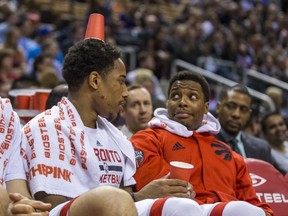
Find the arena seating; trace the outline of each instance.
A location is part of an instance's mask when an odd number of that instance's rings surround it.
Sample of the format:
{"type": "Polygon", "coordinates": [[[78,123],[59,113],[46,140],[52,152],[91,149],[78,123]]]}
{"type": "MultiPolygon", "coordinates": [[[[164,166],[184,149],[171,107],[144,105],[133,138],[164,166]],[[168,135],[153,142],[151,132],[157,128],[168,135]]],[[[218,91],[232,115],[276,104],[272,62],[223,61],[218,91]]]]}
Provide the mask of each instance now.
{"type": "Polygon", "coordinates": [[[255,188],[257,195],[260,200],[269,204],[273,210],[275,216],[287,216],[288,208],[288,180],[285,180],[285,177],[276,169],[271,164],[261,160],[249,158],[245,159],[247,166],[248,170],[250,174],[254,188],[255,188]]]}

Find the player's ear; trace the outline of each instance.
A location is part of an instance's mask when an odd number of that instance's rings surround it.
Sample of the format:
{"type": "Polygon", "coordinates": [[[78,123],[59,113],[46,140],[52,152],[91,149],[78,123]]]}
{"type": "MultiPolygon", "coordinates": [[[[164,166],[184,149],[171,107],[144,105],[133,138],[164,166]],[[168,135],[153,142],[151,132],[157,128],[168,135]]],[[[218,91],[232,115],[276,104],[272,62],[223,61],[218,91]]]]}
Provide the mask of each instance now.
{"type": "Polygon", "coordinates": [[[88,78],[88,82],[91,87],[95,89],[97,89],[100,81],[100,76],[98,72],[94,71],[93,71],[89,74],[88,78]]]}

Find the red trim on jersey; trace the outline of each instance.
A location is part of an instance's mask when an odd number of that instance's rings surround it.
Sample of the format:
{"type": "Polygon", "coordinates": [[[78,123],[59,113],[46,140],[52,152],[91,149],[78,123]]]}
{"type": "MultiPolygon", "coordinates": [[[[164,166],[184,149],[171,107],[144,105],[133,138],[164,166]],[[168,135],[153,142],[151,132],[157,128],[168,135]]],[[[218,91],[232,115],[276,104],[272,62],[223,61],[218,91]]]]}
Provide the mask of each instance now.
{"type": "Polygon", "coordinates": [[[60,216],[67,216],[68,210],[69,212],[70,207],[72,204],[78,197],[74,197],[76,198],[71,199],[68,203],[63,206],[60,212],[60,216]]]}
{"type": "Polygon", "coordinates": [[[210,214],[210,216],[222,216],[223,211],[225,207],[228,203],[229,202],[224,202],[220,203],[215,206],[210,214]]]}
{"type": "Polygon", "coordinates": [[[167,198],[160,198],[155,201],[152,206],[150,212],[150,216],[161,216],[162,214],[163,207],[167,199],[171,198],[169,197],[165,197],[167,198]]]}

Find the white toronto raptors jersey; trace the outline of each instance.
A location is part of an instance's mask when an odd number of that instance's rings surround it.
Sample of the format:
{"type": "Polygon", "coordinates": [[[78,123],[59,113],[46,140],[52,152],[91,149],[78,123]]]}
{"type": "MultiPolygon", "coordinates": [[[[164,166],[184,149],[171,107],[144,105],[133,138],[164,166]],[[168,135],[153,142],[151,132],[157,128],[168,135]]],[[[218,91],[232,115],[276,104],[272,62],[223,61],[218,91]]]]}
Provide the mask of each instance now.
{"type": "Polygon", "coordinates": [[[90,144],[94,150],[95,155],[99,161],[100,177],[99,181],[99,185],[107,185],[119,187],[122,179],[125,165],[125,160],[123,155],[121,151],[113,139],[109,135],[106,130],[98,126],[96,129],[89,128],[85,127],[85,133],[88,135],[90,144]]]}

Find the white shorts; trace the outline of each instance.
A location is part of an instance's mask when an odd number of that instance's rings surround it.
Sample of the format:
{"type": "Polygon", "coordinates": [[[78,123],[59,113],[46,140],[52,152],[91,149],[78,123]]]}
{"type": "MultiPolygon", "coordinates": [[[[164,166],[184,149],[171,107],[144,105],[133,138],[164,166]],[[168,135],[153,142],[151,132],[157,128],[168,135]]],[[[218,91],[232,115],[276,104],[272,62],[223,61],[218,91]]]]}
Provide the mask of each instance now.
{"type": "MultiPolygon", "coordinates": [[[[147,199],[142,201],[136,202],[135,203],[138,213],[139,216],[149,216],[151,207],[156,200],[154,199],[147,199]]],[[[61,204],[60,204],[55,207],[49,212],[49,216],[60,216],[61,211],[64,206],[68,203],[70,202],[70,200],[65,202],[61,204]]],[[[67,216],[68,216],[68,211],[66,215],[67,216]]]]}
{"type": "MultiPolygon", "coordinates": [[[[55,207],[49,212],[49,216],[60,216],[60,213],[62,209],[66,204],[70,202],[70,200],[65,202],[61,204],[60,204],[55,207]]],[[[68,216],[68,213],[65,215],[68,216]]]]}
{"type": "MultiPolygon", "coordinates": [[[[175,198],[170,197],[172,198],[166,199],[163,203],[163,207],[161,211],[161,215],[164,216],[179,215],[183,216],[200,215],[210,215],[210,214],[212,210],[218,203],[200,205],[194,201],[184,198],[175,198]],[[185,202],[186,207],[189,206],[188,212],[186,208],[179,208],[179,206],[185,202]],[[190,213],[194,211],[194,214],[190,213]]],[[[138,216],[150,216],[150,212],[154,206],[152,205],[159,199],[148,199],[137,202],[135,202],[136,208],[137,208],[138,216]]]]}
{"type": "MultiPolygon", "coordinates": [[[[138,216],[149,216],[152,205],[154,204],[157,199],[146,199],[141,201],[135,202],[136,209],[137,207],[138,216]]],[[[65,205],[71,201],[72,200],[69,200],[55,207],[49,212],[49,216],[60,216],[60,213],[62,209],[65,205]]],[[[200,209],[203,211],[203,215],[209,215],[213,208],[217,203],[213,204],[210,204],[200,205],[200,209]]],[[[165,211],[165,207],[162,212],[162,216],[170,216],[169,212],[165,211]]],[[[67,213],[66,216],[69,216],[67,211],[67,213]]],[[[175,205],[175,208],[177,208],[177,205],[175,205]]]]}

